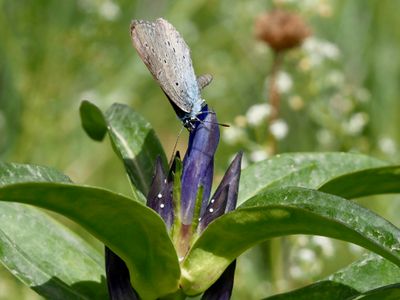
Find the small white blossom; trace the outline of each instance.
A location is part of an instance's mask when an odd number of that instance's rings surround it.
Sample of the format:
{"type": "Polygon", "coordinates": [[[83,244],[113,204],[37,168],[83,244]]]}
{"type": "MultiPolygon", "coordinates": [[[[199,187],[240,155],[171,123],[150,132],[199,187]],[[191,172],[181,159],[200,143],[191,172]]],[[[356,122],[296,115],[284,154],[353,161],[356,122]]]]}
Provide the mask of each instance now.
{"type": "Polygon", "coordinates": [[[300,260],[307,262],[311,262],[315,261],[316,256],[314,251],[308,248],[303,248],[299,250],[297,254],[300,260]]]}
{"type": "Polygon", "coordinates": [[[334,137],[331,132],[326,129],[322,129],[317,132],[316,137],[318,141],[320,144],[325,146],[330,145],[334,142],[334,137]]]}
{"type": "Polygon", "coordinates": [[[269,128],[272,135],[278,140],[280,140],[286,137],[287,133],[288,135],[289,128],[286,122],[283,119],[279,119],[274,121],[270,124],[270,128],[269,128]]]}
{"type": "Polygon", "coordinates": [[[270,105],[265,103],[261,104],[258,104],[251,106],[248,110],[246,114],[247,121],[250,126],[254,126],[255,127],[263,123],[271,114],[272,110],[270,105]]]}
{"type": "Polygon", "coordinates": [[[112,21],[118,18],[118,17],[120,13],[120,7],[114,2],[110,0],[106,0],[108,1],[104,1],[99,7],[99,14],[107,20],[112,21]]]}
{"type": "Polygon", "coordinates": [[[369,118],[367,114],[363,112],[359,112],[355,114],[354,114],[349,121],[346,127],[346,130],[349,134],[354,135],[359,134],[363,129],[368,122],[369,118]]]}
{"type": "Polygon", "coordinates": [[[255,150],[257,151],[253,151],[250,155],[250,159],[254,162],[256,162],[264,160],[268,158],[269,156],[267,152],[263,150],[255,150]]]}
{"type": "Polygon", "coordinates": [[[388,137],[383,137],[385,138],[381,138],[378,143],[380,150],[386,154],[392,155],[395,154],[397,149],[396,144],[394,140],[388,137]]]}
{"type": "Polygon", "coordinates": [[[276,79],[276,84],[278,91],[284,94],[289,92],[292,89],[293,83],[292,79],[288,73],[282,71],[278,73],[276,79]]]}
{"type": "Polygon", "coordinates": [[[315,38],[316,37],[308,37],[302,45],[302,49],[305,51],[309,58],[311,66],[315,66],[320,65],[325,59],[336,60],[340,57],[340,50],[335,44],[315,38]]]}
{"type": "Polygon", "coordinates": [[[335,251],[332,241],[328,238],[323,236],[313,236],[312,238],[312,242],[321,248],[323,252],[326,256],[333,256],[335,251]]]}

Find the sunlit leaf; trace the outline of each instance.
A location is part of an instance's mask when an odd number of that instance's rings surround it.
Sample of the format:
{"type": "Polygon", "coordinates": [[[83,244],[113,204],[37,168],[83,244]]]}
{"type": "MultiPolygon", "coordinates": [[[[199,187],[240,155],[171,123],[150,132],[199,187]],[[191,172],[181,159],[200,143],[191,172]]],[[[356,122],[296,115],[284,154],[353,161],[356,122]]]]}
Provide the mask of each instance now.
{"type": "Polygon", "coordinates": [[[309,234],[320,235],[339,239],[357,244],[377,253],[400,266],[400,230],[381,217],[355,203],[336,196],[302,188],[288,187],[270,190],[259,194],[247,201],[236,210],[221,217],[210,224],[196,242],[183,263],[182,284],[184,289],[191,294],[199,293],[217,279],[230,262],[249,248],[260,242],[273,237],[295,234],[309,234]]]}
{"type": "MultiPolygon", "coordinates": [[[[16,277],[44,297],[51,299],[89,299],[93,297],[97,299],[107,299],[104,269],[103,254],[95,250],[86,242],[65,227],[43,213],[32,207],[16,203],[10,203],[0,202],[0,261],[16,277]]],[[[21,182],[40,181],[70,182],[69,178],[63,174],[53,169],[39,166],[10,163],[0,163],[0,186],[21,182]]]]}
{"type": "Polygon", "coordinates": [[[400,193],[400,166],[387,166],[389,167],[374,168],[346,174],[331,180],[327,182],[319,188],[319,190],[344,197],[349,199],[359,197],[371,195],[391,193],[400,193]]]}
{"type": "Polygon", "coordinates": [[[127,105],[119,104],[114,104],[103,114],[99,108],[93,104],[87,101],[83,101],[80,108],[83,127],[90,137],[96,140],[101,140],[104,135],[104,130],[107,130],[114,149],[116,153],[123,163],[132,183],[143,195],[147,195],[153,174],[155,159],[159,156],[165,165],[166,159],[164,151],[154,131],[149,123],[140,115],[127,105]]]}
{"type": "Polygon", "coordinates": [[[174,291],[178,288],[178,282],[180,271],[177,256],[162,219],[151,209],[132,199],[98,188],[56,183],[19,183],[11,185],[6,185],[0,188],[0,199],[4,201],[10,201],[30,204],[57,212],[79,224],[102,242],[125,261],[130,271],[132,285],[142,298],[155,298],[174,291]]]}
{"type": "Polygon", "coordinates": [[[277,155],[267,160],[252,165],[242,171],[241,179],[240,183],[238,204],[242,203],[263,190],[274,187],[291,186],[296,186],[316,189],[327,181],[344,174],[370,168],[383,166],[387,164],[386,162],[360,154],[344,153],[286,153],[288,154],[277,155]]]}

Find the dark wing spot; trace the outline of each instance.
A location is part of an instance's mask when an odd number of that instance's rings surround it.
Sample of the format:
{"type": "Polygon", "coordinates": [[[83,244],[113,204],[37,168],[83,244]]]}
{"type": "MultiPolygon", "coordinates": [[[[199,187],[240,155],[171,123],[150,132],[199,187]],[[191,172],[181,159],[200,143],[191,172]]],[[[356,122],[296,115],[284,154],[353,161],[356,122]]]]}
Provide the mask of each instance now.
{"type": "Polygon", "coordinates": [[[168,46],[170,46],[170,42],[168,41],[167,40],[168,46]]]}
{"type": "Polygon", "coordinates": [[[175,82],[175,85],[178,86],[180,84],[177,82],[175,82]]]}
{"type": "Polygon", "coordinates": [[[173,50],[174,54],[176,51],[174,47],[173,50]]]}
{"type": "Polygon", "coordinates": [[[167,62],[164,58],[164,63],[168,63],[167,62]]]}

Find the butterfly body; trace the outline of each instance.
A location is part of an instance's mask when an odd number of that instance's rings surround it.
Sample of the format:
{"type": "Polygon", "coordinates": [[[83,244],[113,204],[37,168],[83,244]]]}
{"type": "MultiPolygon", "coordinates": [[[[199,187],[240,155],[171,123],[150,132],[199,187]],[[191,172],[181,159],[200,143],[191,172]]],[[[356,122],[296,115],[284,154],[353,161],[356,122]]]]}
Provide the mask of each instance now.
{"type": "Polygon", "coordinates": [[[201,98],[201,89],[210,83],[212,79],[211,75],[205,75],[201,76],[197,80],[193,67],[189,48],[183,39],[177,31],[170,23],[165,20],[160,18],[153,22],[138,20],[134,20],[131,25],[131,35],[133,44],[141,58],[170,101],[177,115],[181,120],[183,124],[189,131],[193,129],[206,102],[201,98]]]}

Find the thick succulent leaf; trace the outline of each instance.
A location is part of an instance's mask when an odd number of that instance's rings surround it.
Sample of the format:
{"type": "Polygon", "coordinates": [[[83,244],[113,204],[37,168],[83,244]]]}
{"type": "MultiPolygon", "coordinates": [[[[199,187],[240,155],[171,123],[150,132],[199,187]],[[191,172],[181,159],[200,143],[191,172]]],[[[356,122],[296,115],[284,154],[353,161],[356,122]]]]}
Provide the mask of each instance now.
{"type": "MultiPolygon", "coordinates": [[[[94,297],[98,299],[107,299],[107,292],[104,278],[103,255],[74,233],[45,214],[32,207],[20,204],[0,202],[0,262],[23,282],[44,297],[51,299],[90,299],[94,297]]],[[[61,182],[71,182],[68,177],[54,169],[39,166],[10,163],[0,163],[0,186],[21,182],[46,182],[50,181],[61,182]]]]}
{"type": "Polygon", "coordinates": [[[269,190],[259,194],[247,201],[235,211],[222,216],[210,224],[195,243],[184,262],[181,283],[188,294],[196,294],[203,291],[220,276],[223,271],[235,258],[254,245],[269,238],[293,234],[309,234],[320,235],[339,239],[357,244],[379,254],[400,266],[400,230],[381,217],[355,203],[339,197],[317,191],[294,187],[288,187],[269,190]]]}
{"type": "Polygon", "coordinates": [[[161,145],[154,131],[151,126],[146,120],[127,105],[119,104],[114,104],[103,114],[99,108],[93,104],[87,101],[83,101],[80,108],[82,123],[85,130],[90,137],[96,140],[101,140],[100,137],[104,137],[103,131],[107,130],[114,149],[116,153],[122,161],[129,176],[131,182],[137,190],[139,190],[143,195],[147,195],[154,171],[154,162],[159,155],[165,165],[166,159],[165,154],[161,145]]]}
{"type": "Polygon", "coordinates": [[[238,204],[240,204],[263,190],[274,187],[295,186],[316,189],[326,182],[334,178],[348,173],[371,168],[384,166],[388,164],[380,160],[363,155],[348,153],[286,153],[288,154],[277,155],[267,160],[252,165],[242,171],[240,183],[238,204]]]}
{"type": "Polygon", "coordinates": [[[319,188],[319,190],[344,197],[349,199],[359,197],[378,194],[393,193],[400,193],[400,166],[389,166],[385,167],[368,169],[343,175],[333,179],[327,182],[319,188]]]}
{"type": "Polygon", "coordinates": [[[57,212],[76,222],[101,241],[126,262],[130,273],[132,285],[142,298],[147,299],[156,298],[174,291],[178,288],[178,282],[180,274],[179,265],[175,250],[167,233],[165,225],[160,217],[151,209],[132,199],[98,188],[57,183],[19,183],[11,185],[6,185],[0,188],[0,199],[4,201],[10,201],[30,204],[57,212]]]}

